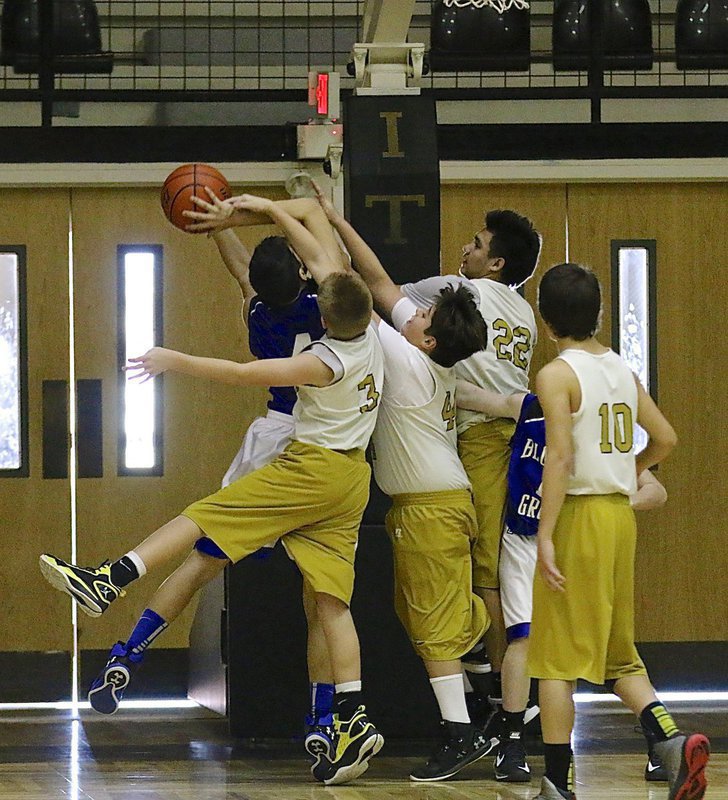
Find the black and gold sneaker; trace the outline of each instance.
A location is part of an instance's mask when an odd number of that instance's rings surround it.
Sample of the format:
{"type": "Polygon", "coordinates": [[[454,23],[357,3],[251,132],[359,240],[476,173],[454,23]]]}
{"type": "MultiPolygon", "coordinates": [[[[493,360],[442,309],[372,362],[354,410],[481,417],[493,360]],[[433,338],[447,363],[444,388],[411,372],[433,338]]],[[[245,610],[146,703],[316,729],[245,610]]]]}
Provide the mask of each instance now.
{"type": "Polygon", "coordinates": [[[334,728],[333,759],[322,753],[311,768],[312,775],[326,785],[337,785],[349,782],[360,776],[368,769],[369,759],[382,749],[384,739],[367,717],[364,705],[360,705],[350,719],[341,719],[338,714],[334,714],[334,728]]]}
{"type": "Polygon", "coordinates": [[[92,617],[99,617],[117,597],[124,596],[125,592],[111,581],[109,562],[105,562],[98,567],[80,567],[66,562],[49,554],[42,554],[39,561],[42,574],[51,585],[75,599],[81,611],[92,617]]]}

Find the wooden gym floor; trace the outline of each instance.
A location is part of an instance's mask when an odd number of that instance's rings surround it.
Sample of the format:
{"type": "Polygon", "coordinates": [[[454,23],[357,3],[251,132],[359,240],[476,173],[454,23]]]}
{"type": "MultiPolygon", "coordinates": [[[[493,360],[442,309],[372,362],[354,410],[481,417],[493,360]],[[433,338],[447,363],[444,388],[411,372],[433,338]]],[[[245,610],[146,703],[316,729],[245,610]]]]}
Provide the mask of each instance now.
{"type": "MultiPolygon", "coordinates": [[[[388,742],[365,776],[349,786],[325,787],[311,780],[300,744],[243,742],[229,737],[225,720],[203,709],[155,712],[122,709],[115,717],[103,718],[86,710],[74,721],[68,712],[0,711],[0,799],[5,800],[258,800],[531,800],[537,793],[544,760],[537,754],[530,758],[534,777],[529,785],[501,785],[492,780],[492,759],[488,757],[467,769],[451,782],[417,785],[408,781],[408,770],[428,753],[428,743],[388,742]]],[[[633,716],[611,703],[579,707],[576,733],[578,800],[659,800],[667,797],[666,784],[644,783],[643,738],[633,731],[633,716]]],[[[728,800],[728,703],[699,705],[673,704],[672,709],[683,728],[704,731],[712,740],[713,756],[709,770],[708,800],[728,800]]],[[[531,744],[531,752],[538,753],[538,744],[531,744]]]]}

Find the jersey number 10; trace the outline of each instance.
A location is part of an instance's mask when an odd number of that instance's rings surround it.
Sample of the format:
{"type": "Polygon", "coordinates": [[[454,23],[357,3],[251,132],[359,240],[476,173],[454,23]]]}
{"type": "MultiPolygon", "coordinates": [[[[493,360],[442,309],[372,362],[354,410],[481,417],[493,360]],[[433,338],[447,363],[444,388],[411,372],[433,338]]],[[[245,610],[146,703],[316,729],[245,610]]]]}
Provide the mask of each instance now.
{"type": "Polygon", "coordinates": [[[601,434],[600,449],[602,453],[612,453],[615,447],[619,453],[626,453],[631,451],[633,444],[633,421],[631,408],[622,402],[611,405],[604,403],[599,407],[599,413],[601,420],[601,434]]]}

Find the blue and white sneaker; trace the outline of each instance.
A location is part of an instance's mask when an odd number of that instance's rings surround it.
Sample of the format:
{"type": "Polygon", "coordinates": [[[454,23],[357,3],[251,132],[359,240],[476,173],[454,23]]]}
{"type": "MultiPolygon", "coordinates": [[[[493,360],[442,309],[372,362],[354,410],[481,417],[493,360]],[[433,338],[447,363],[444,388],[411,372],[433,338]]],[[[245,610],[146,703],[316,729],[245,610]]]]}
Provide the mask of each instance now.
{"type": "Polygon", "coordinates": [[[304,742],[305,749],[314,760],[318,760],[321,756],[325,756],[327,759],[332,760],[334,751],[334,738],[335,734],[334,725],[333,714],[330,713],[323,717],[316,718],[310,714],[306,716],[305,721],[306,730],[304,742]]]}
{"type": "Polygon", "coordinates": [[[118,641],[110,652],[106,665],[93,682],[88,693],[88,699],[93,709],[99,713],[109,715],[117,711],[125,690],[129,683],[132,675],[142,660],[143,654],[128,653],[124,642],[118,641]]]}

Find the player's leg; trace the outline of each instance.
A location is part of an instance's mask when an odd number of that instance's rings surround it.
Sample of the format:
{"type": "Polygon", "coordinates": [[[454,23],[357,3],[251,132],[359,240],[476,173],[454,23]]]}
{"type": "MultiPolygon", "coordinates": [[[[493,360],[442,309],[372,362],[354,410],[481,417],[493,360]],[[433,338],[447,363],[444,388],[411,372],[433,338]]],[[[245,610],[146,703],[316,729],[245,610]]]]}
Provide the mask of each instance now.
{"type": "Polygon", "coordinates": [[[527,762],[523,738],[526,711],[530,690],[530,678],[527,672],[527,661],[532,610],[533,578],[536,563],[537,549],[535,537],[518,536],[506,529],[503,534],[499,570],[503,611],[508,644],[502,666],[503,705],[500,715],[498,735],[500,742],[495,760],[495,775],[497,780],[512,782],[527,782],[530,778],[530,769],[527,762]]]}
{"type": "Polygon", "coordinates": [[[349,608],[354,582],[354,563],[359,526],[368,497],[370,470],[361,451],[341,453],[294,442],[291,447],[300,455],[298,470],[304,475],[303,486],[297,490],[288,481],[286,496],[289,501],[295,500],[299,508],[311,508],[317,520],[289,526],[290,532],[281,541],[315,594],[317,614],[324,631],[336,690],[334,707],[335,751],[332,759],[321,756],[311,770],[315,778],[330,786],[352,780],[367,769],[369,758],[382,748],[383,738],[369,721],[362,701],[359,642],[349,608]]]}
{"type": "Polygon", "coordinates": [[[332,759],[322,755],[312,769],[313,776],[327,785],[336,785],[354,780],[366,771],[369,759],[380,750],[384,742],[383,738],[368,718],[363,701],[362,689],[359,640],[348,603],[341,599],[324,592],[316,592],[317,612],[325,634],[335,686],[334,711],[335,747],[332,759]]]}
{"type": "Polygon", "coordinates": [[[500,705],[501,693],[501,668],[506,646],[506,637],[500,598],[498,570],[500,543],[503,526],[503,513],[507,492],[507,469],[510,456],[510,441],[515,425],[511,420],[495,420],[487,423],[482,423],[464,431],[458,438],[458,448],[460,456],[473,488],[473,497],[478,523],[478,537],[473,548],[473,582],[476,592],[484,601],[491,623],[484,639],[487,652],[492,666],[490,694],[496,704],[500,705]]]}
{"type": "Polygon", "coordinates": [[[573,698],[574,684],[568,681],[556,680],[539,680],[539,703],[541,711],[542,729],[544,745],[545,772],[539,795],[535,800],[573,800],[573,753],[570,742],[574,723],[574,705],[573,698]]]}
{"type": "Polygon", "coordinates": [[[47,553],[40,556],[40,568],[45,578],[56,588],[68,594],[76,601],[83,612],[94,617],[100,616],[116,598],[124,595],[123,588],[148,572],[174,558],[178,558],[187,553],[203,534],[199,526],[186,516],[179,516],[158,529],[133,550],[113,562],[105,562],[98,567],[82,567],[68,563],[47,553]]]}
{"type": "Polygon", "coordinates": [[[118,641],[110,651],[107,662],[90,686],[88,697],[91,706],[99,713],[112,714],[117,710],[124,693],[136,671],[140,667],[148,647],[153,643],[187,606],[199,589],[215,577],[229,563],[225,555],[210,540],[203,537],[197,541],[195,548],[182,565],[165,580],[157,590],[142,613],[126,641],[118,641]]]}
{"type": "Polygon", "coordinates": [[[332,668],[330,662],[325,632],[318,614],[315,593],[309,583],[304,578],[303,585],[303,602],[307,625],[307,659],[309,679],[310,705],[305,721],[305,747],[308,753],[316,759],[323,754],[330,758],[333,758],[333,703],[335,688],[332,668]]]}
{"type": "Polygon", "coordinates": [[[406,631],[415,651],[423,660],[440,712],[440,740],[426,763],[416,766],[409,776],[414,781],[440,781],[450,778],[491,751],[497,742],[488,740],[471,719],[466,702],[464,680],[460,656],[480,640],[488,622],[483,603],[472,591],[471,541],[477,536],[477,523],[469,491],[452,491],[397,495],[385,522],[393,550],[395,586],[394,590],[395,610],[406,631]]]}

